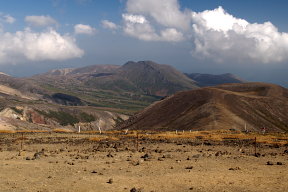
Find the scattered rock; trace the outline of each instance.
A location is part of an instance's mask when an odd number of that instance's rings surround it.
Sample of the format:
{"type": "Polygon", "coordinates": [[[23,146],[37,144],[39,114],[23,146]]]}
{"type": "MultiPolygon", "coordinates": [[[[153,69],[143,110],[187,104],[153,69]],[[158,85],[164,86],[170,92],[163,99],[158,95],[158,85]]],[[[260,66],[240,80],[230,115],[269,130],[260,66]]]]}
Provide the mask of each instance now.
{"type": "Polygon", "coordinates": [[[71,165],[75,165],[75,163],[73,162],[69,162],[66,164],[71,165]]]}
{"type": "Polygon", "coordinates": [[[173,155],[169,154],[165,154],[161,157],[164,158],[171,158],[169,159],[173,158],[173,155]]]}
{"type": "Polygon", "coordinates": [[[280,162],[275,163],[278,165],[284,165],[284,163],[280,162]]]}
{"type": "Polygon", "coordinates": [[[33,160],[38,159],[40,159],[41,155],[39,152],[36,152],[33,156],[32,160],[33,158],[33,160]]]}
{"type": "Polygon", "coordinates": [[[157,153],[163,153],[163,150],[157,149],[154,151],[157,153]]]}
{"type": "Polygon", "coordinates": [[[201,154],[195,154],[197,155],[193,155],[192,158],[200,158],[201,154]]]}
{"type": "Polygon", "coordinates": [[[32,160],[39,159],[40,159],[40,156],[41,158],[44,154],[44,151],[46,150],[43,149],[39,152],[34,153],[32,160]]]}
{"type": "Polygon", "coordinates": [[[136,166],[140,165],[141,161],[131,161],[131,164],[134,166],[136,166]]]}
{"type": "Polygon", "coordinates": [[[268,165],[274,165],[274,163],[270,161],[269,161],[265,164],[268,165]]]}
{"type": "Polygon", "coordinates": [[[134,187],[131,189],[130,188],[130,192],[144,192],[144,189],[142,188],[138,188],[138,189],[134,187]]]}
{"type": "Polygon", "coordinates": [[[108,152],[107,157],[109,157],[113,158],[114,157],[110,152],[109,154],[108,152]]]}
{"type": "Polygon", "coordinates": [[[186,169],[193,169],[193,166],[188,166],[186,167],[184,168],[186,169]]]}
{"type": "Polygon", "coordinates": [[[140,157],[144,159],[144,161],[148,161],[152,159],[152,155],[147,153],[142,156],[140,157]]]}
{"type": "Polygon", "coordinates": [[[262,155],[259,153],[255,153],[255,155],[254,153],[255,157],[260,157],[262,155]]]}
{"type": "Polygon", "coordinates": [[[113,183],[113,179],[111,178],[110,178],[107,183],[112,184],[113,183]]]}
{"type": "Polygon", "coordinates": [[[215,156],[219,156],[222,155],[221,152],[222,151],[219,151],[215,153],[215,156]]]}
{"type": "Polygon", "coordinates": [[[232,171],[241,170],[241,168],[240,167],[236,167],[234,168],[229,168],[229,170],[234,170],[232,171]]]}

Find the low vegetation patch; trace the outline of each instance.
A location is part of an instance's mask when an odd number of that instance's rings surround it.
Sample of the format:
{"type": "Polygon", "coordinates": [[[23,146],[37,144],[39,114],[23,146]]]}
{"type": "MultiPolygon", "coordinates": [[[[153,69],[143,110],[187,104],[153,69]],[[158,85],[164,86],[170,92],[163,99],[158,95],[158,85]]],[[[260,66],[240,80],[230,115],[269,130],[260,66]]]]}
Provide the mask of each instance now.
{"type": "Polygon", "coordinates": [[[73,126],[77,123],[81,122],[88,123],[96,120],[96,119],[93,115],[83,112],[82,112],[78,114],[72,114],[68,112],[64,111],[47,111],[49,112],[41,111],[38,110],[36,111],[46,117],[56,120],[60,125],[65,126],[69,125],[73,126]]]}
{"type": "Polygon", "coordinates": [[[86,112],[82,112],[81,114],[80,112],[79,118],[81,122],[85,122],[88,123],[96,120],[96,119],[93,115],[85,113],[86,112]]]}

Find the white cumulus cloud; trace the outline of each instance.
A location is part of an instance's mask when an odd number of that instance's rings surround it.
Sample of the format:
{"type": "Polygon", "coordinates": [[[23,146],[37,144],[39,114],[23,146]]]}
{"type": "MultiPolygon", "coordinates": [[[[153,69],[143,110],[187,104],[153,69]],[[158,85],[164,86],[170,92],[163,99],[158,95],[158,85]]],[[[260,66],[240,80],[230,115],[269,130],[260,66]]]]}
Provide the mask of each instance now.
{"type": "Polygon", "coordinates": [[[179,42],[184,40],[192,42],[191,51],[193,56],[220,62],[259,63],[271,63],[288,61],[288,33],[278,31],[277,27],[270,22],[260,23],[250,23],[243,19],[235,17],[224,10],[221,6],[213,10],[206,10],[198,13],[188,9],[182,9],[178,0],[127,0],[126,5],[126,13],[122,15],[124,25],[123,29],[126,34],[141,40],[150,41],[160,41],[179,42]]]}
{"type": "Polygon", "coordinates": [[[84,51],[77,47],[76,43],[74,38],[68,35],[61,35],[55,31],[51,30],[44,32],[34,32],[29,29],[22,31],[17,31],[16,33],[12,33],[6,32],[0,33],[0,64],[15,64],[20,63],[26,61],[36,61],[53,60],[57,61],[69,59],[83,57],[84,51]]]}
{"type": "Polygon", "coordinates": [[[107,29],[115,30],[118,29],[118,26],[114,23],[108,20],[102,20],[101,22],[103,27],[107,29]]]}
{"type": "Polygon", "coordinates": [[[133,37],[135,37],[141,40],[150,41],[157,40],[158,38],[157,34],[156,34],[154,29],[146,19],[144,16],[138,15],[127,14],[123,14],[122,17],[124,20],[124,27],[123,29],[125,33],[133,37]]]}
{"type": "Polygon", "coordinates": [[[96,30],[96,29],[90,26],[90,25],[78,24],[74,26],[74,30],[75,34],[82,34],[91,35],[95,34],[96,30]]]}
{"type": "Polygon", "coordinates": [[[174,28],[166,28],[160,31],[160,33],[157,33],[153,26],[150,23],[143,15],[123,14],[122,16],[124,21],[124,25],[123,29],[126,34],[144,41],[168,41],[173,42],[182,41],[184,38],[182,33],[178,31],[174,28]]]}
{"type": "Polygon", "coordinates": [[[210,58],[220,62],[235,60],[240,61],[246,60],[256,62],[267,63],[288,61],[288,33],[280,33],[276,27],[271,22],[266,22],[262,24],[250,23],[248,21],[234,17],[228,13],[221,7],[213,10],[207,10],[199,13],[193,12],[191,15],[193,23],[193,29],[192,33],[195,45],[195,49],[192,51],[194,55],[207,58],[210,58]]]}
{"type": "Polygon", "coordinates": [[[47,16],[41,15],[40,16],[36,15],[32,15],[30,16],[26,16],[25,18],[25,22],[26,22],[30,25],[38,27],[43,27],[55,25],[59,24],[57,22],[57,21],[50,16],[48,14],[47,16]]]}
{"type": "Polygon", "coordinates": [[[244,28],[248,25],[248,22],[242,19],[238,19],[227,13],[226,12],[222,7],[218,7],[217,9],[211,10],[207,10],[202,12],[196,13],[197,12],[192,12],[192,19],[196,24],[204,26],[207,30],[213,30],[225,32],[232,30],[237,27],[244,28]]]}
{"type": "Polygon", "coordinates": [[[181,12],[180,10],[180,6],[177,0],[128,0],[127,3],[127,9],[129,13],[136,14],[140,14],[151,17],[157,22],[162,25],[166,27],[171,27],[175,28],[188,29],[190,20],[188,14],[185,12],[181,12]]]}

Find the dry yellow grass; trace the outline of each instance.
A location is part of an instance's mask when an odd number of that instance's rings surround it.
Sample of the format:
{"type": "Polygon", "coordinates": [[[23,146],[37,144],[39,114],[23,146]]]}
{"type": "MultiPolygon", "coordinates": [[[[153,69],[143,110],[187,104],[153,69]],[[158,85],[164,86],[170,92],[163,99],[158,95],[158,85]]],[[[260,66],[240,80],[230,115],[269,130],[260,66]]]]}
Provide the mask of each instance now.
{"type": "Polygon", "coordinates": [[[53,129],[53,132],[60,133],[71,133],[74,131],[67,129],[53,129]]]}
{"type": "MultiPolygon", "coordinates": [[[[156,140],[165,139],[184,139],[199,140],[214,141],[235,140],[254,140],[256,136],[257,143],[276,144],[280,145],[284,145],[288,144],[288,134],[280,133],[258,134],[260,133],[244,133],[237,131],[222,130],[210,131],[194,131],[188,132],[190,131],[182,132],[173,132],[143,131],[133,131],[135,130],[128,131],[126,135],[124,131],[108,131],[103,131],[100,136],[99,131],[81,131],[80,135],[81,134],[90,134],[94,136],[87,138],[91,141],[99,141],[106,140],[115,141],[119,140],[124,137],[131,137],[136,139],[137,135],[139,139],[144,138],[152,139],[156,140]]],[[[16,130],[18,131],[10,130],[0,130],[0,133],[44,133],[50,131],[44,130],[16,130]]],[[[52,132],[59,133],[72,133],[73,131],[66,129],[53,129],[52,132]]]]}
{"type": "Polygon", "coordinates": [[[288,144],[288,134],[281,134],[277,133],[273,134],[273,133],[269,134],[249,133],[244,133],[237,131],[222,130],[219,130],[215,131],[203,131],[181,132],[162,132],[146,133],[142,131],[136,132],[137,131],[132,131],[126,135],[124,136],[131,137],[137,137],[137,132],[139,138],[146,138],[159,140],[160,139],[187,139],[198,140],[196,139],[205,140],[217,141],[232,140],[254,140],[256,136],[256,139],[257,143],[277,144],[282,145],[288,144]]]}
{"type": "Polygon", "coordinates": [[[103,138],[99,137],[90,137],[92,138],[87,138],[91,141],[97,141],[95,142],[105,140],[105,138],[101,137],[103,138]]]}
{"type": "Polygon", "coordinates": [[[16,133],[16,131],[12,130],[0,130],[0,133],[16,133]]]}
{"type": "Polygon", "coordinates": [[[45,130],[18,130],[15,132],[20,133],[46,133],[50,131],[45,130]]]}

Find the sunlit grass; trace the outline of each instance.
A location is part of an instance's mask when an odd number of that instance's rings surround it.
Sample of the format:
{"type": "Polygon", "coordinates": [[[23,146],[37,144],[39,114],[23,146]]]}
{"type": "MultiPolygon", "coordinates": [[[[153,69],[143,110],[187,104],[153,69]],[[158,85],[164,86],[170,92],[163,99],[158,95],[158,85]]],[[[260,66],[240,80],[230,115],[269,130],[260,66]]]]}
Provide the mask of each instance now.
{"type": "Polygon", "coordinates": [[[64,129],[58,128],[57,129],[53,129],[53,132],[58,133],[73,133],[73,131],[68,129],[64,129]]]}
{"type": "Polygon", "coordinates": [[[282,145],[288,144],[288,134],[280,133],[258,134],[260,133],[244,133],[237,131],[222,130],[219,130],[215,131],[198,131],[174,132],[152,132],[146,133],[142,131],[131,131],[126,135],[124,136],[131,137],[136,137],[141,138],[145,138],[157,140],[164,139],[187,139],[196,140],[214,141],[237,140],[255,140],[255,137],[257,143],[277,144],[282,145]]]}
{"type": "Polygon", "coordinates": [[[16,131],[12,130],[0,130],[0,133],[16,133],[16,131]]]}
{"type": "Polygon", "coordinates": [[[91,141],[101,141],[105,140],[110,141],[117,141],[123,139],[139,139],[143,139],[160,140],[164,139],[169,140],[178,139],[182,139],[194,141],[219,141],[219,142],[232,140],[236,141],[240,141],[249,140],[253,142],[256,138],[257,143],[269,144],[288,145],[288,133],[269,133],[265,134],[255,133],[246,133],[238,131],[223,130],[207,131],[184,131],[179,132],[173,131],[162,132],[156,131],[142,131],[128,130],[130,131],[122,130],[112,130],[102,131],[100,135],[100,130],[90,131],[81,131],[80,133],[67,129],[56,128],[58,129],[46,130],[0,130],[0,133],[6,134],[23,133],[65,133],[81,135],[85,138],[85,134],[89,134],[90,136],[86,138],[91,141]]]}

